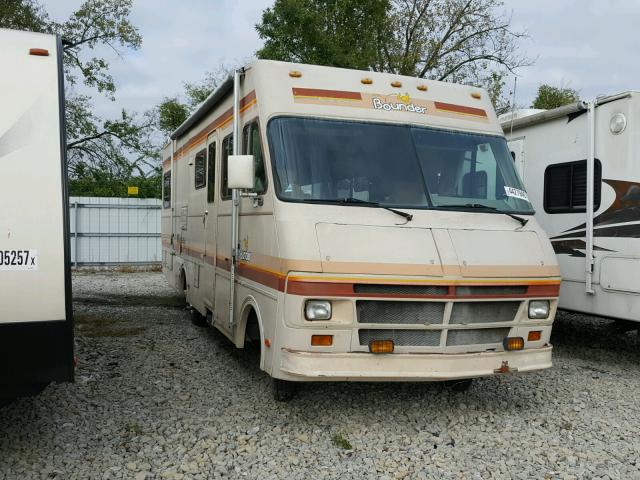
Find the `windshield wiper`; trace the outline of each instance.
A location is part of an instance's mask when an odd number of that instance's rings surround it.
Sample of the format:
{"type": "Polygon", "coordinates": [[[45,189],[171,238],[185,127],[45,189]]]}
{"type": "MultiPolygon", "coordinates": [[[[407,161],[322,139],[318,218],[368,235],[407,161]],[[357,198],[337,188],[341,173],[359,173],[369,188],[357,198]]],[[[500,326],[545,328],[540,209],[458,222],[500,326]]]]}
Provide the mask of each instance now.
{"type": "Polygon", "coordinates": [[[525,218],[519,216],[499,209],[494,207],[482,204],[474,203],[467,203],[469,204],[451,205],[443,205],[435,207],[439,209],[453,208],[476,209],[480,210],[491,211],[504,214],[518,221],[523,227],[527,224],[529,220],[525,218]]]}
{"type": "Polygon", "coordinates": [[[364,206],[368,206],[380,208],[387,210],[405,218],[408,222],[413,219],[413,215],[390,207],[384,206],[376,202],[368,201],[359,199],[352,197],[348,197],[340,199],[304,199],[303,201],[307,203],[332,203],[348,205],[351,204],[359,204],[364,206]]]}

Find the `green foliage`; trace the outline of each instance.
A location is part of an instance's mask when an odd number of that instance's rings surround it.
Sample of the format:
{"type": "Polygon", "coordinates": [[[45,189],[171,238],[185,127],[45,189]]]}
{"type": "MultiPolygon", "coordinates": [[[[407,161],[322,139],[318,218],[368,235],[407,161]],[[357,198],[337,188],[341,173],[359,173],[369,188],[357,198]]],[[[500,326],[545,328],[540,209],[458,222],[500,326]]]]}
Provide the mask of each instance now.
{"type": "Polygon", "coordinates": [[[488,79],[485,81],[483,86],[486,88],[495,110],[498,116],[509,111],[511,107],[511,100],[506,96],[505,89],[505,73],[496,71],[497,72],[492,72],[488,79]]]}
{"type": "Polygon", "coordinates": [[[50,29],[50,21],[46,12],[38,2],[34,0],[2,0],[0,3],[0,26],[3,28],[41,32],[48,32],[50,29]]]}
{"type": "Polygon", "coordinates": [[[376,63],[380,38],[387,27],[387,17],[390,7],[390,0],[371,0],[367,1],[355,0],[276,0],[273,6],[263,12],[261,23],[256,28],[261,38],[265,40],[264,47],[257,52],[257,57],[262,58],[349,68],[367,69],[376,63]]]}
{"type": "Polygon", "coordinates": [[[71,84],[76,83],[79,75],[85,85],[97,88],[98,92],[103,92],[112,98],[116,88],[112,77],[109,73],[109,64],[102,57],[92,57],[85,60],[87,50],[93,50],[99,47],[108,47],[119,53],[119,48],[126,48],[134,50],[141,48],[142,38],[136,28],[129,20],[133,0],[86,0],[77,11],[73,12],[68,20],[56,28],[66,41],[65,52],[66,81],[71,84]]]}
{"type": "Polygon", "coordinates": [[[555,87],[547,84],[543,84],[539,86],[537,95],[532,105],[532,108],[543,109],[551,109],[574,103],[579,101],[579,95],[576,90],[565,87],[555,87]]]}
{"type": "Polygon", "coordinates": [[[178,97],[166,98],[157,106],[157,127],[164,136],[166,138],[182,124],[188,117],[229,75],[232,68],[222,65],[218,70],[207,72],[201,82],[184,82],[184,86],[186,101],[184,104],[178,97]]]}
{"type": "Polygon", "coordinates": [[[222,65],[217,70],[206,72],[202,81],[198,82],[185,82],[184,85],[185,93],[190,111],[193,111],[200,103],[204,102],[209,95],[229,76],[233,68],[222,65]]]}
{"type": "Polygon", "coordinates": [[[352,450],[353,448],[350,442],[342,434],[338,433],[332,436],[332,443],[337,447],[346,450],[352,450]]]}
{"type": "Polygon", "coordinates": [[[69,194],[72,196],[91,196],[114,197],[128,197],[128,186],[135,186],[139,187],[139,194],[134,197],[139,198],[161,198],[161,174],[157,172],[146,177],[142,176],[121,177],[113,175],[109,172],[97,170],[91,170],[80,176],[69,179],[69,194]]]}
{"type": "Polygon", "coordinates": [[[166,138],[181,125],[189,116],[189,109],[187,105],[180,103],[176,96],[173,98],[165,98],[162,103],[158,107],[158,127],[166,138]]]}

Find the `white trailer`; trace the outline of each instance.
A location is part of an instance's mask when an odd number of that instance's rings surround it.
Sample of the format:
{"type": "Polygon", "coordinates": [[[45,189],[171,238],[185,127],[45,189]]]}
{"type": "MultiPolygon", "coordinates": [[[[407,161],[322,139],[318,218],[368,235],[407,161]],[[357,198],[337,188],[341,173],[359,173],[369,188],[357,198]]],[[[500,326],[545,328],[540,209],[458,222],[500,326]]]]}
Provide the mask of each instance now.
{"type": "Polygon", "coordinates": [[[61,40],[58,36],[0,29],[0,63],[3,72],[0,76],[0,225],[0,401],[19,396],[36,393],[53,381],[73,381],[74,365],[67,199],[62,60],[61,40]]]}
{"type": "Polygon", "coordinates": [[[551,366],[550,336],[560,282],[559,269],[551,245],[537,222],[515,170],[503,134],[485,90],[397,75],[258,60],[224,82],[172,136],[163,153],[163,269],[170,283],[185,292],[197,320],[206,320],[240,348],[251,341],[260,347],[260,367],[274,378],[275,398],[288,399],[293,382],[339,380],[359,381],[454,380],[466,387],[470,378],[544,369],[551,366]]]}
{"type": "Polygon", "coordinates": [[[501,119],[516,166],[526,186],[538,220],[549,236],[560,263],[562,274],[559,308],[622,320],[640,321],[640,162],[640,128],[637,123],[640,119],[640,93],[631,91],[611,96],[600,97],[590,102],[581,102],[547,111],[517,112],[512,121],[509,114],[501,119]]]}

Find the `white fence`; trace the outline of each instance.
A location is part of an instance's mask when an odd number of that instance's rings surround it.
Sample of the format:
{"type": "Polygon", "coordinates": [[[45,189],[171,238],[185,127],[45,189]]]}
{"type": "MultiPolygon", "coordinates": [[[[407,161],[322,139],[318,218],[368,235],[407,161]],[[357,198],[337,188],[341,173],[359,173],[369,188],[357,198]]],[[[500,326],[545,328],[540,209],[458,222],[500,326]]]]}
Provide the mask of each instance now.
{"type": "Polygon", "coordinates": [[[71,262],[75,266],[124,265],[146,265],[160,263],[162,257],[160,231],[161,200],[155,199],[89,197],[70,197],[70,224],[71,262]]]}

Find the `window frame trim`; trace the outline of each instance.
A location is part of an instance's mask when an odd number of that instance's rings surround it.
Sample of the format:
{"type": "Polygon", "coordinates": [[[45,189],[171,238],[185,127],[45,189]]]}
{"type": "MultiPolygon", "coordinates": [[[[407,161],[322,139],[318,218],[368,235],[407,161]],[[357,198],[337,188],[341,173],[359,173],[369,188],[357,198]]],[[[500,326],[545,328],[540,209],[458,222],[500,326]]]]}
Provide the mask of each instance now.
{"type": "Polygon", "coordinates": [[[162,205],[163,209],[170,209],[172,205],[172,169],[167,169],[169,170],[164,171],[162,175],[162,205]],[[165,198],[167,190],[165,187],[165,178],[168,174],[169,180],[168,199],[165,198]]]}
{"type": "MultiPolygon", "coordinates": [[[[275,186],[277,173],[275,164],[275,157],[272,144],[269,140],[269,126],[272,121],[285,118],[306,119],[331,120],[352,123],[363,123],[376,125],[405,126],[412,128],[422,128],[441,132],[472,135],[492,138],[503,139],[506,145],[507,139],[505,136],[498,134],[491,134],[445,128],[440,128],[414,123],[397,123],[385,121],[375,121],[364,119],[357,119],[310,115],[293,115],[288,113],[281,115],[277,115],[270,118],[267,123],[266,139],[268,141],[270,165],[274,176],[274,190],[275,196],[279,201],[289,203],[310,204],[303,199],[294,199],[281,196],[279,189],[275,186]]],[[[431,205],[430,193],[425,185],[429,206],[418,206],[404,207],[394,206],[393,208],[416,210],[454,212],[458,211],[471,212],[477,212],[477,210],[460,208],[458,209],[442,208],[431,205]]],[[[535,210],[530,200],[531,211],[508,211],[517,215],[535,215],[535,210]]],[[[325,201],[314,200],[313,205],[325,205],[336,206],[336,203],[329,200],[325,201]]],[[[480,213],[497,214],[505,214],[501,211],[484,211],[480,213]]],[[[337,205],[340,206],[354,206],[367,207],[367,205],[353,205],[337,205]]],[[[520,180],[519,175],[513,164],[514,171],[520,180]]],[[[418,163],[419,168],[422,169],[419,161],[418,163]]],[[[526,185],[522,185],[526,190],[526,185]]]]}
{"type": "MultiPolygon", "coordinates": [[[[544,174],[543,201],[543,208],[545,212],[550,215],[560,214],[583,213],[587,212],[585,196],[585,206],[578,208],[571,206],[568,208],[561,207],[557,208],[549,207],[547,194],[549,181],[549,177],[548,173],[549,169],[565,166],[570,166],[570,179],[571,183],[569,193],[569,198],[570,204],[572,196],[574,175],[573,177],[574,166],[583,162],[587,165],[587,159],[550,164],[545,167],[544,174]]],[[[602,163],[598,158],[594,158],[594,200],[593,213],[597,212],[601,208],[602,192],[602,163]],[[595,182],[596,178],[595,172],[598,167],[600,168],[600,182],[595,182]],[[596,195],[596,189],[599,189],[599,195],[596,195]],[[596,204],[596,196],[598,201],[596,204]]],[[[586,194],[588,195],[588,190],[586,194]]]]}
{"type": "Polygon", "coordinates": [[[194,190],[200,190],[206,187],[208,178],[207,177],[207,147],[197,151],[194,156],[194,190]],[[197,167],[197,163],[198,155],[204,152],[204,183],[200,185],[196,184],[197,167]]]}

